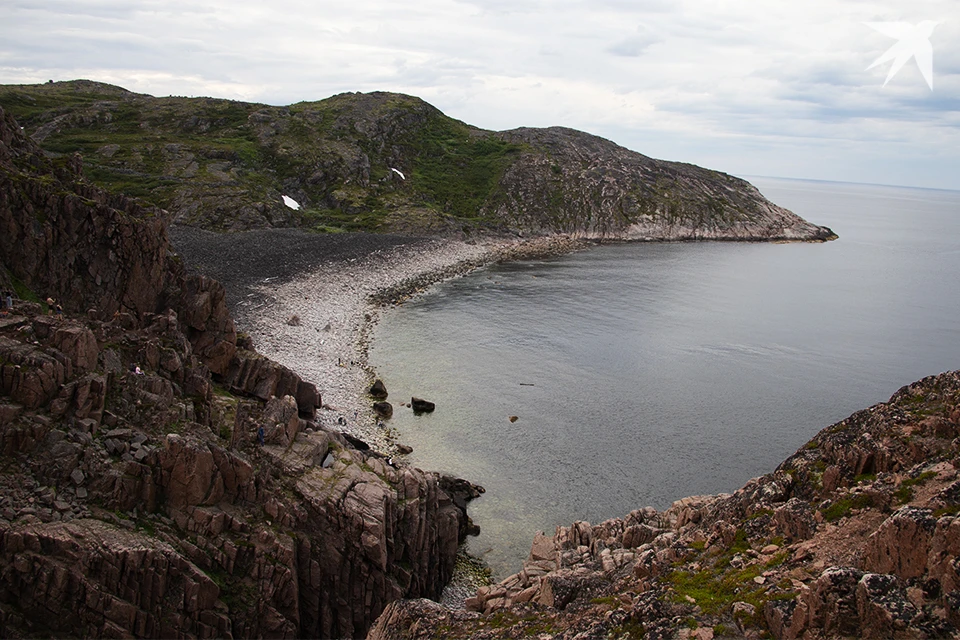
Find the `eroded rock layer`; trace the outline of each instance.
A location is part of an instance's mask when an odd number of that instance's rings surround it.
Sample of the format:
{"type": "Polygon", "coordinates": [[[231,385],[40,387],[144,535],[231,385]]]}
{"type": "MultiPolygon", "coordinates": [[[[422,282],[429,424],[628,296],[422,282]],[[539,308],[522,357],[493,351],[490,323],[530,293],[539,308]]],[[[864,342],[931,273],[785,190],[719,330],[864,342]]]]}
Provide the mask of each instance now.
{"type": "Polygon", "coordinates": [[[165,213],[102,192],[85,182],[78,157],[51,161],[0,110],[0,262],[19,292],[12,311],[0,316],[0,637],[360,637],[389,602],[402,597],[437,597],[451,575],[461,531],[467,527],[463,498],[436,474],[399,466],[371,451],[359,451],[326,419],[316,387],[288,369],[256,354],[248,340],[238,336],[226,306],[223,286],[208,278],[186,275],[167,244],[165,213]],[[62,305],[63,315],[28,296],[62,305]]]}

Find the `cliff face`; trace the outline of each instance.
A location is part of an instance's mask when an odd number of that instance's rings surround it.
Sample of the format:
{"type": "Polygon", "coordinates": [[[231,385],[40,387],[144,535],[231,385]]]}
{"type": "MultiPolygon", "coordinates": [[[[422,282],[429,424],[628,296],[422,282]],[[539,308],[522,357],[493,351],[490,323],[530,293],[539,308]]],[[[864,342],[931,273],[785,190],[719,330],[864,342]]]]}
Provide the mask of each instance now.
{"type": "Polygon", "coordinates": [[[960,371],[923,379],[898,391],[889,401],[859,412],[822,431],[774,472],[753,480],[732,495],[690,497],[679,501],[663,513],[649,507],[597,525],[581,522],[557,529],[553,537],[538,533],[522,570],[499,584],[482,588],[466,602],[467,611],[452,611],[425,600],[397,602],[387,608],[368,637],[374,640],[405,638],[521,638],[545,634],[553,638],[711,638],[715,637],[836,638],[949,638],[960,633],[960,371]]]}
{"type": "Polygon", "coordinates": [[[0,254],[14,276],[55,297],[67,308],[80,310],[87,303],[111,314],[120,309],[140,314],[153,310],[165,281],[168,245],[164,215],[156,209],[146,209],[131,199],[106,193],[82,180],[80,156],[69,156],[52,161],[37,152],[36,148],[20,131],[12,117],[0,110],[0,172],[0,208],[3,212],[0,236],[0,254]]]}
{"type": "Polygon", "coordinates": [[[22,293],[56,297],[68,311],[63,318],[46,313],[41,303],[16,298],[14,312],[0,317],[0,637],[117,637],[361,637],[388,602],[401,597],[437,597],[451,575],[461,528],[467,522],[459,486],[420,470],[397,466],[371,451],[361,451],[326,423],[316,388],[287,369],[258,355],[235,331],[220,283],[200,276],[186,276],[167,245],[164,213],[98,190],[84,180],[78,160],[49,161],[0,110],[0,263],[22,293]]]}
{"type": "Polygon", "coordinates": [[[562,233],[608,239],[756,239],[824,240],[834,236],[829,229],[818,227],[767,201],[750,184],[727,175],[690,165],[654,160],[592,135],[560,127],[490,132],[454,120],[418,98],[394,93],[343,94],[323,100],[280,107],[211,99],[155,98],[88,81],[0,87],[0,104],[25,124],[28,134],[52,153],[82,152],[92,178],[100,184],[147,199],[172,212],[177,222],[217,230],[296,226],[322,230],[357,230],[414,233],[562,233]],[[282,194],[294,198],[302,208],[296,211],[283,205],[282,194]]]}

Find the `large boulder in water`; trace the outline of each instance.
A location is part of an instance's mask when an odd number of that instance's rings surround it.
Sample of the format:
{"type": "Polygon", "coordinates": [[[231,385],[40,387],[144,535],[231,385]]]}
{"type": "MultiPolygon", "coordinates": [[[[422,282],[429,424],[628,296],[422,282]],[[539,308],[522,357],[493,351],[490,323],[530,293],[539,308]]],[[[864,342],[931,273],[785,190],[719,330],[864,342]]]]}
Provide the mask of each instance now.
{"type": "Polygon", "coordinates": [[[415,413],[422,413],[433,412],[435,409],[435,403],[414,397],[411,400],[411,407],[415,413]]]}

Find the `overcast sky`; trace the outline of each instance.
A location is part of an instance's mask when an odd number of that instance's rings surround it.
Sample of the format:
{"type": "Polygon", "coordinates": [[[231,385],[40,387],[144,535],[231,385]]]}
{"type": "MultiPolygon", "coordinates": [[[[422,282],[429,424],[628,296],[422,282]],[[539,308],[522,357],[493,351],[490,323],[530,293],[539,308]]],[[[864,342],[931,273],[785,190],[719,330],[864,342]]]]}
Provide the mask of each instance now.
{"type": "Polygon", "coordinates": [[[355,0],[347,2],[280,0],[3,0],[0,4],[0,84],[87,78],[154,95],[214,96],[281,105],[351,91],[393,90],[420,96],[452,117],[489,129],[561,125],[588,131],[650,156],[693,163],[741,176],[759,175],[960,189],[960,1],[956,0],[510,0],[355,0]],[[866,69],[896,42],[865,23],[941,21],[932,34],[934,87],[930,90],[913,58],[884,86],[891,62],[866,69]]]}

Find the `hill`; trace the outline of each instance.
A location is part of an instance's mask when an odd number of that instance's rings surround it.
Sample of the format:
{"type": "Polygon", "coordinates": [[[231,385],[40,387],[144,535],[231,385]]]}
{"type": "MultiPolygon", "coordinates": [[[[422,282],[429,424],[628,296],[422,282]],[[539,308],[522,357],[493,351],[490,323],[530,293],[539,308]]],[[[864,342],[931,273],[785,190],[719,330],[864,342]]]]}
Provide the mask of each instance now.
{"type": "Polygon", "coordinates": [[[596,238],[669,239],[825,240],[834,237],[828,228],[815,226],[766,200],[752,185],[735,177],[691,165],[652,159],[590,134],[559,127],[491,132],[452,119],[419,98],[395,93],[345,93],[322,100],[280,107],[210,98],[152,97],[101,83],[81,80],[37,85],[0,85],[0,106],[18,120],[29,136],[51,155],[83,154],[87,177],[101,187],[137,197],[172,213],[174,222],[222,232],[271,227],[298,227],[321,231],[467,234],[485,233],[562,234],[596,238]],[[292,198],[301,208],[288,207],[281,196],[292,198]]]}

